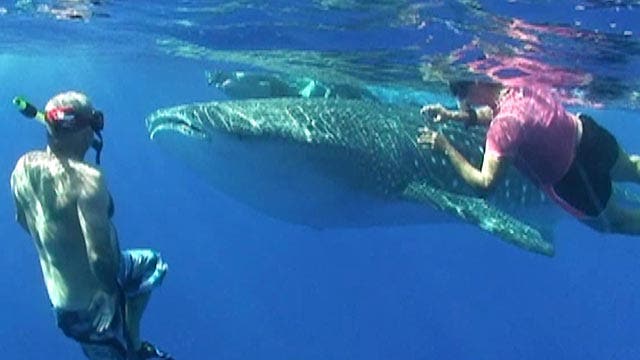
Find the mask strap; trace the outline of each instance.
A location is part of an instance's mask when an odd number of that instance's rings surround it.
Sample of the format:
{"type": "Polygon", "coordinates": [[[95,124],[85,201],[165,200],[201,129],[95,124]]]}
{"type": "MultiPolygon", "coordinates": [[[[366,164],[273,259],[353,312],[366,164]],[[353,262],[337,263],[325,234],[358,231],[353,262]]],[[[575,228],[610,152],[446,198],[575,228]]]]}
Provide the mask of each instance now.
{"type": "Polygon", "coordinates": [[[99,139],[94,139],[92,143],[92,147],[96,152],[96,160],[95,160],[97,165],[100,165],[100,159],[101,153],[103,146],[103,139],[100,131],[96,131],[95,133],[98,138],[99,139]]]}

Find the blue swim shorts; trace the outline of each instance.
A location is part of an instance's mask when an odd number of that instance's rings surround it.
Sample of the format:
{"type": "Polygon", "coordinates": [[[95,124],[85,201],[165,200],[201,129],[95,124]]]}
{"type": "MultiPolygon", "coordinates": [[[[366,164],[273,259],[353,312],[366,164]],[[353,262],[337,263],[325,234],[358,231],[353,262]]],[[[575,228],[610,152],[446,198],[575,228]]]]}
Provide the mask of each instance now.
{"type": "Polygon", "coordinates": [[[159,253],[148,249],[130,249],[122,252],[118,280],[120,287],[127,297],[131,297],[143,293],[148,292],[160,286],[168,269],[167,265],[162,259],[159,253]]]}

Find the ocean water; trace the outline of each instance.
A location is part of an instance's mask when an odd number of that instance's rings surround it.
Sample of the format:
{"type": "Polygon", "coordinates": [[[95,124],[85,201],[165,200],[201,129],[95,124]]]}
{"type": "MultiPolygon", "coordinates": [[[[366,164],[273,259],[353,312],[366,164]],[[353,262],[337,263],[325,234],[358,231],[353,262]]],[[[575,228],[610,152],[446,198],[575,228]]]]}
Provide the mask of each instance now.
{"type": "Polygon", "coordinates": [[[640,245],[639,238],[598,234],[572,220],[563,217],[555,228],[556,257],[550,258],[520,250],[475,227],[460,222],[360,229],[313,229],[273,219],[218,191],[181,159],[149,139],[144,118],[158,108],[193,102],[227,99],[223,93],[207,84],[204,72],[212,69],[307,72],[319,77],[404,91],[407,96],[421,92],[451,102],[437,78],[467,68],[485,69],[503,65],[497,73],[504,81],[543,81],[561,88],[574,109],[593,113],[630,152],[640,152],[637,136],[640,95],[639,1],[265,1],[102,1],[0,1],[0,131],[0,177],[6,184],[0,194],[0,225],[5,250],[0,252],[0,353],[3,359],[83,359],[79,347],[58,331],[44,288],[35,249],[16,221],[8,180],[16,160],[24,152],[45,146],[44,128],[15,112],[10,99],[21,94],[40,107],[57,92],[72,89],[85,91],[106,115],[105,144],[102,166],[115,201],[115,221],[122,248],[149,247],[160,250],[171,267],[162,287],[155,292],[144,320],[143,337],[183,359],[640,359],[640,245]],[[445,69],[441,62],[454,53],[454,59],[445,69]]]}

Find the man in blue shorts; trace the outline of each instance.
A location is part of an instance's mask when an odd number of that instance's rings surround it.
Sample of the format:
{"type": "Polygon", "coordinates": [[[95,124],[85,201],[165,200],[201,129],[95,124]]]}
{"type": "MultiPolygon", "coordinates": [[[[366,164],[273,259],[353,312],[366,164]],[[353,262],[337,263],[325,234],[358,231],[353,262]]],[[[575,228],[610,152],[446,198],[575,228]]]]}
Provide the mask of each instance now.
{"type": "Polygon", "coordinates": [[[11,186],[17,210],[17,221],[31,236],[38,252],[46,288],[55,313],[58,325],[65,334],[79,342],[88,359],[138,360],[155,358],[168,359],[172,357],[139,338],[140,321],[152,290],[161,284],[168,267],[158,253],[151,250],[120,250],[115,228],[111,220],[114,207],[101,170],[83,161],[90,146],[99,152],[102,147],[103,114],[94,108],[86,95],[75,92],[65,92],[54,97],[47,103],[44,115],[40,113],[48,130],[48,147],[43,151],[31,151],[19,159],[11,176],[11,186]]]}

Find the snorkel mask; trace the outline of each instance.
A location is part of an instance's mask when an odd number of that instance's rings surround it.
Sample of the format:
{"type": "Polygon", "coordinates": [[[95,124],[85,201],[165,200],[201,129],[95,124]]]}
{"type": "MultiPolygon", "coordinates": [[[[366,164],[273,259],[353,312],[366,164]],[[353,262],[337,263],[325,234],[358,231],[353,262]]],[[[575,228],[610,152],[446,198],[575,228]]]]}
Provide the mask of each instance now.
{"type": "Polygon", "coordinates": [[[57,107],[45,112],[40,111],[33,105],[21,97],[17,97],[12,100],[19,112],[28,118],[37,120],[46,126],[50,134],[58,132],[71,132],[80,130],[88,126],[91,127],[96,136],[93,141],[91,146],[96,152],[96,164],[100,165],[100,157],[103,146],[103,139],[101,133],[104,127],[104,117],[102,112],[94,109],[88,114],[79,112],[71,107],[57,107]]]}

